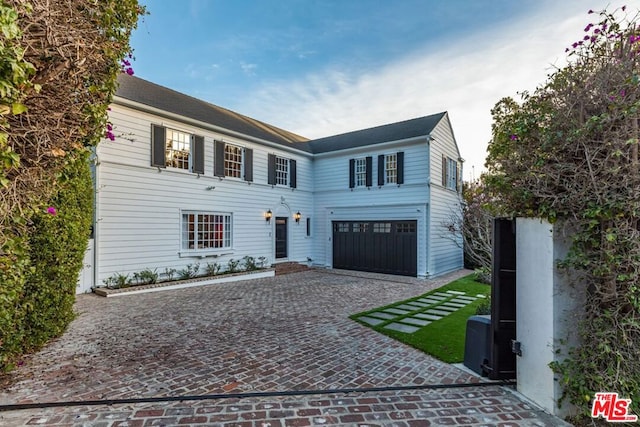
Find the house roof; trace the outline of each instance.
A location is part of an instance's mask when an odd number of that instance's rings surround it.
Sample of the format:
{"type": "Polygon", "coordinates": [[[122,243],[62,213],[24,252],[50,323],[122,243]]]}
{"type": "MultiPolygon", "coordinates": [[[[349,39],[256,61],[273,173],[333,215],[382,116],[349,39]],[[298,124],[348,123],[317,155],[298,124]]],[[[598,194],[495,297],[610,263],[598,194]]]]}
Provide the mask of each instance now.
{"type": "Polygon", "coordinates": [[[429,135],[438,123],[446,114],[446,111],[437,114],[370,128],[341,134],[313,140],[309,142],[313,153],[323,153],[345,149],[354,148],[386,142],[397,141],[416,137],[429,135]]]}
{"type": "Polygon", "coordinates": [[[447,114],[445,112],[399,122],[317,139],[311,141],[301,136],[229,110],[136,77],[120,74],[118,78],[119,85],[116,93],[118,97],[206,123],[251,137],[272,142],[292,148],[315,154],[365,146],[429,135],[438,123],[447,114]]]}
{"type": "Polygon", "coordinates": [[[308,139],[290,132],[226,109],[139,78],[120,73],[118,80],[119,85],[115,96],[182,116],[236,132],[248,136],[276,143],[309,152],[308,139]]]}

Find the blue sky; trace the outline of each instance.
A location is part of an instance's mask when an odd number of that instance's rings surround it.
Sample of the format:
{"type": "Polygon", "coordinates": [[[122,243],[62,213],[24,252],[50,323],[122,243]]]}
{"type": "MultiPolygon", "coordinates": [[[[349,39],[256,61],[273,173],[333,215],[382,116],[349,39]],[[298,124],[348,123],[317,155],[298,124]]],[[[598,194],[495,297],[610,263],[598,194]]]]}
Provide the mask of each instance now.
{"type": "Polygon", "coordinates": [[[582,29],[595,15],[587,15],[587,10],[613,9],[624,4],[616,0],[303,0],[141,0],[151,14],[144,17],[132,38],[137,76],[311,138],[321,137],[446,111],[450,116],[465,165],[465,179],[478,175],[483,168],[487,145],[491,135],[491,107],[504,96],[517,96],[518,91],[531,90],[543,82],[553,68],[564,64],[564,48],[583,36],[582,29]]]}

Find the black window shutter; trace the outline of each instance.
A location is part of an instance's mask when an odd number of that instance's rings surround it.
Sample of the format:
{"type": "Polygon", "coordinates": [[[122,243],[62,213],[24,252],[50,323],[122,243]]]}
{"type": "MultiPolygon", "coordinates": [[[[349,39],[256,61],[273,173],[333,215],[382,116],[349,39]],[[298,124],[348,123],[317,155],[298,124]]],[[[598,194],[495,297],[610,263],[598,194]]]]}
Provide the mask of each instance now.
{"type": "Polygon", "coordinates": [[[273,185],[275,185],[275,175],[276,156],[273,154],[268,154],[268,184],[273,185]]]}
{"type": "Polygon", "coordinates": [[[166,130],[164,127],[155,125],[152,124],[151,153],[151,166],[163,168],[167,167],[166,166],[165,156],[166,140],[166,130]]]}
{"type": "Polygon", "coordinates": [[[442,155],[442,185],[443,187],[447,187],[447,159],[445,155],[442,155]]]}
{"type": "Polygon", "coordinates": [[[297,169],[296,160],[291,159],[289,162],[290,183],[290,188],[296,188],[297,184],[297,169]]]}
{"type": "Polygon", "coordinates": [[[366,157],[366,186],[371,188],[372,184],[372,158],[373,157],[370,156],[366,157]]]}
{"type": "Polygon", "coordinates": [[[248,148],[244,148],[244,180],[249,182],[253,182],[253,150],[248,148]]]}
{"type": "Polygon", "coordinates": [[[355,186],[355,159],[350,159],[349,162],[349,188],[354,188],[355,186]]]}
{"type": "Polygon", "coordinates": [[[384,185],[385,177],[385,155],[379,155],[378,158],[378,186],[380,186],[384,185]]]}
{"type": "Polygon", "coordinates": [[[404,152],[397,152],[396,156],[397,174],[397,184],[403,184],[404,182],[404,152]]]}
{"type": "Polygon", "coordinates": [[[204,160],[204,136],[193,135],[193,157],[192,161],[193,169],[193,173],[204,174],[205,161],[204,160]]]}
{"type": "Polygon", "coordinates": [[[214,175],[218,177],[224,177],[225,175],[224,167],[225,149],[225,143],[221,141],[214,141],[214,175]]]}

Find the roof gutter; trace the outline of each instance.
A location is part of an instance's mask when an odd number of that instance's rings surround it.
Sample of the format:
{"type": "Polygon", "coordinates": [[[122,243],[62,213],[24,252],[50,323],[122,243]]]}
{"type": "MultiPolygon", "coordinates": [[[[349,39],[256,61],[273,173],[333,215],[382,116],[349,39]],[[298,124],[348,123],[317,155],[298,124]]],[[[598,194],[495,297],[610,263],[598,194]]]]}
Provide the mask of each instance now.
{"type": "Polygon", "coordinates": [[[197,127],[244,139],[267,146],[293,152],[297,154],[309,157],[314,157],[313,153],[298,149],[259,138],[253,137],[242,133],[229,130],[225,128],[221,127],[173,113],[141,103],[117,96],[113,97],[113,103],[143,111],[167,118],[190,124],[197,127]]]}
{"type": "Polygon", "coordinates": [[[380,143],[369,144],[357,147],[346,148],[346,149],[335,150],[319,153],[315,153],[314,157],[318,158],[355,153],[361,151],[370,151],[373,146],[376,150],[380,150],[393,147],[397,145],[417,144],[418,143],[425,142],[429,143],[432,139],[430,134],[427,134],[414,137],[380,143]]]}

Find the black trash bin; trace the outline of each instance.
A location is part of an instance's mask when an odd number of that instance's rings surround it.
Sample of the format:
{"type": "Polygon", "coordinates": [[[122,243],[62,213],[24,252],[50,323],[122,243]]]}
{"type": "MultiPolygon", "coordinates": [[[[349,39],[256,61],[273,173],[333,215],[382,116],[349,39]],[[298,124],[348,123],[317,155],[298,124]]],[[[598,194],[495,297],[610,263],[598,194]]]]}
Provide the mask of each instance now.
{"type": "Polygon", "coordinates": [[[476,315],[471,317],[467,320],[464,356],[464,365],[478,374],[486,377],[489,373],[481,366],[488,365],[490,360],[491,344],[490,338],[491,330],[491,315],[476,315]]]}

